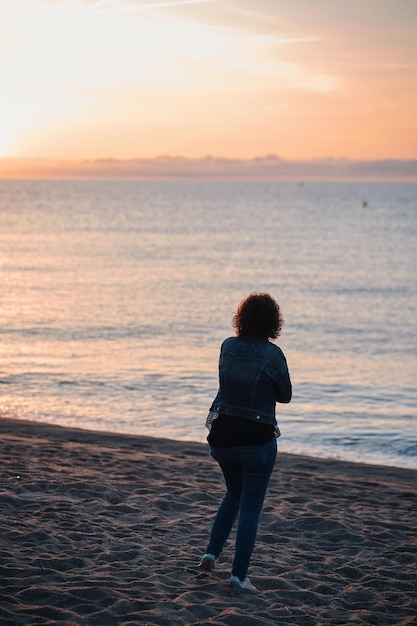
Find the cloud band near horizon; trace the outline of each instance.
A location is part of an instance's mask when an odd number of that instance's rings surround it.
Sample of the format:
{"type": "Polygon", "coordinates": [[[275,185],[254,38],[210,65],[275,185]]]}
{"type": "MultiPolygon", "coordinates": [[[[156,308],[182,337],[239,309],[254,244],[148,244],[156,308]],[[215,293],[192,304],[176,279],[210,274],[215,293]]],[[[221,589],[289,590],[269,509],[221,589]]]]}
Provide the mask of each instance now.
{"type": "Polygon", "coordinates": [[[361,180],[417,182],[417,160],[375,160],[321,159],[298,161],[285,160],[273,155],[246,160],[207,157],[200,159],[188,159],[181,157],[159,157],[152,159],[131,159],[127,160],[103,159],[76,161],[61,161],[30,159],[0,159],[0,178],[127,178],[150,179],[182,179],[297,180],[301,182],[309,180],[361,180]]]}

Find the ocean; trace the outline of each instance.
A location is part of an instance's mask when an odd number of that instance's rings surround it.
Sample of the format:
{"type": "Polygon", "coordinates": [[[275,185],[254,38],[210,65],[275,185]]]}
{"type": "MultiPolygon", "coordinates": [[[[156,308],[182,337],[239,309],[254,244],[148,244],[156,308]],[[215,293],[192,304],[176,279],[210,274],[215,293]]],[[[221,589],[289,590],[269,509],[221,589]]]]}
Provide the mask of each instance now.
{"type": "Polygon", "coordinates": [[[417,252],[417,185],[410,183],[274,182],[248,181],[4,180],[0,182],[0,268],[1,274],[0,417],[26,419],[73,427],[204,442],[206,438],[205,418],[217,388],[217,362],[221,341],[234,333],[230,321],[240,301],[251,291],[269,291],[280,304],[286,322],[277,342],[286,354],[293,383],[293,401],[276,407],[282,437],[277,441],[282,452],[417,469],[417,252]]]}

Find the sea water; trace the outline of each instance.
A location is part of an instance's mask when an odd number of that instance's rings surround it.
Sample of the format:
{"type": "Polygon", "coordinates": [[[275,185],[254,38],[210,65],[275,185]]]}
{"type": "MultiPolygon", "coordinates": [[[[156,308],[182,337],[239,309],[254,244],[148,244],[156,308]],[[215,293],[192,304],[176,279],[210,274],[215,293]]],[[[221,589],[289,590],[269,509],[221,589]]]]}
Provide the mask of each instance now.
{"type": "Polygon", "coordinates": [[[231,318],[242,298],[252,291],[269,291],[280,303],[286,324],[277,342],[286,353],[293,384],[293,401],[276,407],[282,436],[278,447],[283,452],[417,468],[417,275],[416,271],[417,185],[393,183],[170,181],[9,181],[0,181],[0,269],[1,273],[0,416],[91,429],[205,442],[205,418],[217,388],[217,366],[220,341],[233,334],[231,318]]]}

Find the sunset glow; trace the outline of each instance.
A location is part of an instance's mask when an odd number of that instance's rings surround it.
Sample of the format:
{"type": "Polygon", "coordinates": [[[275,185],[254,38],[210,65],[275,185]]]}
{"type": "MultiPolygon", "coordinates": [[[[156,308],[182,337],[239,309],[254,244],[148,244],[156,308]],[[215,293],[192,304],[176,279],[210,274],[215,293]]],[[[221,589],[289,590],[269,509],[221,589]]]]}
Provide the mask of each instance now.
{"type": "Polygon", "coordinates": [[[392,158],[408,159],[417,157],[417,83],[416,76],[417,4],[403,0],[362,1],[355,9],[339,2],[297,0],[283,5],[272,0],[223,0],[178,0],[161,2],[126,0],[0,0],[0,73],[3,95],[0,101],[0,156],[63,159],[130,158],[174,154],[196,159],[209,154],[231,158],[250,158],[271,153],[293,159],[333,156],[360,159],[392,158]]]}

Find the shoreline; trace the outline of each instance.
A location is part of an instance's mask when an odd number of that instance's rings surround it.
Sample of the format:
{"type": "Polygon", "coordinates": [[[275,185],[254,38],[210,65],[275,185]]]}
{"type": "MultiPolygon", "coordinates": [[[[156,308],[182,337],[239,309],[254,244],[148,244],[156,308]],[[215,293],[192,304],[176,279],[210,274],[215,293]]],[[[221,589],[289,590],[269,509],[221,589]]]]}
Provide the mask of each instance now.
{"type": "MultiPolygon", "coordinates": [[[[195,440],[173,439],[164,435],[160,437],[152,435],[127,433],[123,432],[90,429],[31,420],[8,417],[0,417],[0,434],[16,432],[16,428],[23,433],[36,436],[40,432],[53,439],[66,439],[71,432],[75,440],[82,442],[98,441],[121,447],[125,446],[124,439],[131,444],[133,440],[141,440],[149,442],[166,442],[170,450],[172,444],[196,446],[209,453],[208,443],[195,440]],[[9,427],[4,423],[9,421],[9,427]]],[[[411,467],[375,461],[366,462],[349,459],[311,455],[295,452],[283,452],[280,445],[280,440],[278,440],[278,463],[280,458],[307,459],[318,462],[342,464],[358,466],[364,466],[370,469],[375,467],[377,472],[381,470],[387,471],[394,470],[414,472],[417,478],[417,467],[411,467]]]]}
{"type": "Polygon", "coordinates": [[[211,523],[223,493],[223,481],[216,463],[210,458],[208,444],[85,430],[6,418],[0,419],[1,463],[0,576],[3,582],[0,594],[0,609],[4,626],[37,623],[69,625],[178,625],[205,624],[249,626],[343,624],[411,625],[417,614],[415,583],[417,576],[417,470],[355,463],[280,453],[266,498],[249,575],[260,591],[256,594],[231,590],[227,585],[233,548],[233,536],[227,545],[215,574],[205,574],[196,568],[206,546],[211,523]]]}

